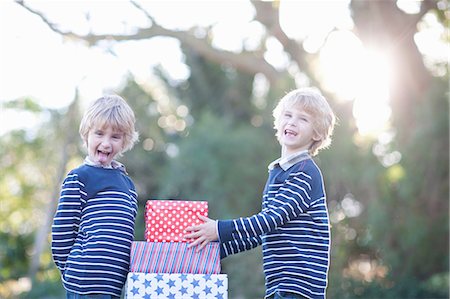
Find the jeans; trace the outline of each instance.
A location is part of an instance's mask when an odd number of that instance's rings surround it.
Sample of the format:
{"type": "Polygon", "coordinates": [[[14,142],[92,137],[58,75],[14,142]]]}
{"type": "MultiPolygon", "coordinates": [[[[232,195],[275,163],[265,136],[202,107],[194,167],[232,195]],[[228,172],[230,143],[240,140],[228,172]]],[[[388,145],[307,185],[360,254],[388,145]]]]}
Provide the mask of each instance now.
{"type": "Polygon", "coordinates": [[[66,299],[119,299],[121,298],[116,296],[104,294],[92,294],[84,295],[75,293],[68,291],[66,291],[66,299]]]}
{"type": "Polygon", "coordinates": [[[287,292],[281,291],[277,291],[267,299],[305,299],[307,298],[299,294],[287,292]]]}

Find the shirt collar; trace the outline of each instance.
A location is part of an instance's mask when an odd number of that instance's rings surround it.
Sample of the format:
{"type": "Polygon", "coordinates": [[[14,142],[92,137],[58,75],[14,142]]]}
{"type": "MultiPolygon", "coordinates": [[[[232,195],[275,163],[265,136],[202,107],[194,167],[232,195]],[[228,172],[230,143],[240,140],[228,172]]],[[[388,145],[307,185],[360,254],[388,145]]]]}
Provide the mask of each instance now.
{"type": "Polygon", "coordinates": [[[118,169],[126,174],[127,174],[125,166],[121,163],[115,160],[112,160],[110,166],[105,166],[95,162],[90,159],[88,155],[83,162],[87,165],[101,168],[112,169],[118,169]]]}
{"type": "Polygon", "coordinates": [[[297,152],[286,157],[281,157],[272,162],[268,165],[268,169],[270,170],[274,169],[276,165],[278,165],[285,171],[297,163],[303,160],[311,158],[308,152],[308,150],[302,150],[297,152]]]}

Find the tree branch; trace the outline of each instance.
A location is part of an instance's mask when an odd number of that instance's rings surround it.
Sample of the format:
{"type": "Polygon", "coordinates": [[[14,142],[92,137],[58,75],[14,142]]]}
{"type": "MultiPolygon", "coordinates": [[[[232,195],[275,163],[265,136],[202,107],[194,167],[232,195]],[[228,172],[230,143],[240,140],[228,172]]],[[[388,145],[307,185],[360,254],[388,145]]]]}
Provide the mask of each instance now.
{"type": "Polygon", "coordinates": [[[69,37],[73,37],[77,38],[77,36],[76,34],[74,35],[71,33],[64,32],[59,29],[55,24],[51,22],[39,12],[38,11],[33,9],[27,5],[25,4],[23,0],[16,0],[15,2],[20,5],[33,14],[34,14],[40,18],[51,30],[62,35],[68,36],[69,37]]]}
{"type": "Polygon", "coordinates": [[[163,27],[157,24],[151,15],[143,9],[140,5],[133,1],[131,3],[145,14],[153,24],[147,28],[140,28],[133,34],[92,34],[80,35],[70,31],[63,31],[59,29],[57,25],[48,20],[42,13],[35,10],[30,7],[22,1],[15,1],[19,4],[32,13],[40,17],[49,27],[53,31],[64,36],[85,41],[87,42],[89,46],[93,46],[102,41],[106,40],[119,42],[124,41],[150,39],[154,37],[161,36],[172,37],[177,39],[184,45],[197,52],[208,60],[220,64],[225,64],[235,68],[243,72],[251,74],[263,73],[271,83],[275,83],[282,75],[261,56],[254,53],[248,52],[236,53],[215,48],[205,39],[201,39],[194,36],[190,31],[172,30],[163,27]]]}
{"type": "Polygon", "coordinates": [[[288,37],[281,27],[279,20],[279,7],[277,6],[277,2],[265,2],[257,0],[251,0],[256,12],[255,19],[266,27],[270,35],[276,38],[282,45],[285,51],[289,54],[291,58],[298,66],[300,70],[308,76],[313,85],[320,86],[320,83],[311,67],[313,65],[309,62],[312,58],[312,55],[306,52],[297,41],[288,37]]]}

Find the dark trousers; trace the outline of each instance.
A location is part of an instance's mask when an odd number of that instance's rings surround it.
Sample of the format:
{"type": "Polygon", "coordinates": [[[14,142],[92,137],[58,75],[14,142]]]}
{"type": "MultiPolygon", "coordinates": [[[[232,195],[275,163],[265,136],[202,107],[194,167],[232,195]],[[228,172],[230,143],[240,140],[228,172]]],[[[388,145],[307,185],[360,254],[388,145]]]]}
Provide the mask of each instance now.
{"type": "Polygon", "coordinates": [[[282,291],[276,291],[274,294],[267,298],[270,299],[307,299],[307,298],[299,294],[286,292],[282,291]]]}

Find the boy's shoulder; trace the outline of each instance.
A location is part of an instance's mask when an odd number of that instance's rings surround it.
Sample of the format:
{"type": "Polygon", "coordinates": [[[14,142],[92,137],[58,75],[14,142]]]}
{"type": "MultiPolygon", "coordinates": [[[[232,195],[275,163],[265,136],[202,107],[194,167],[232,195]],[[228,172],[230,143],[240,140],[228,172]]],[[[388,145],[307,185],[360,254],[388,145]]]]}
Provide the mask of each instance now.
{"type": "Polygon", "coordinates": [[[83,163],[69,172],[67,176],[69,177],[72,176],[76,176],[79,181],[83,181],[84,182],[89,181],[96,178],[104,176],[104,174],[102,174],[102,168],[96,167],[91,166],[83,163]]]}
{"type": "Polygon", "coordinates": [[[114,182],[124,182],[132,188],[134,188],[134,184],[131,178],[123,171],[119,169],[105,168],[93,166],[84,163],[73,169],[68,173],[67,177],[72,177],[76,176],[78,181],[82,182],[84,184],[89,184],[95,182],[96,186],[97,185],[107,182],[109,183],[114,182]]]}
{"type": "Polygon", "coordinates": [[[90,166],[83,163],[77,167],[71,170],[68,174],[69,175],[83,175],[92,171],[93,167],[90,167],[90,166]]]}
{"type": "Polygon", "coordinates": [[[299,174],[301,173],[310,177],[313,179],[317,178],[322,176],[320,169],[312,158],[308,158],[297,163],[291,168],[290,174],[293,175],[299,174]]]}

